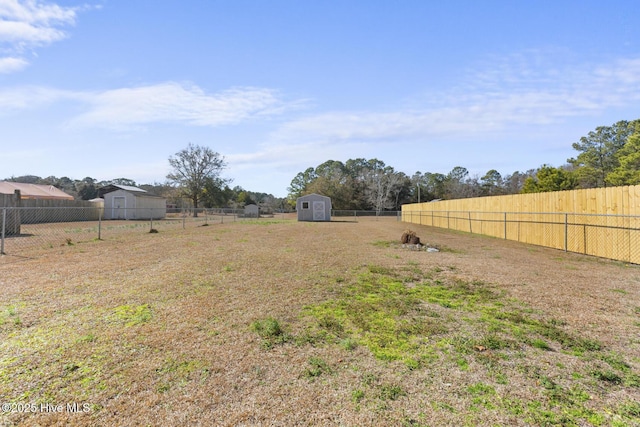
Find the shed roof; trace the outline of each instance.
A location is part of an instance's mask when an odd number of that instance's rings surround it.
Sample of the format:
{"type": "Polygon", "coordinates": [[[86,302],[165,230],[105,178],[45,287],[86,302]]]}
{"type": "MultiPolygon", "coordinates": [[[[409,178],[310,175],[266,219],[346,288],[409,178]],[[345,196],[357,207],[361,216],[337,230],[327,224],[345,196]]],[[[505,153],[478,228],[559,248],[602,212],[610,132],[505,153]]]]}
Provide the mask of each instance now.
{"type": "Polygon", "coordinates": [[[21,199],[39,199],[62,200],[74,200],[74,197],[51,185],[45,185],[2,181],[1,181],[0,182],[0,194],[14,194],[15,190],[19,190],[21,195],[21,199]]]}
{"type": "Polygon", "coordinates": [[[330,199],[330,197],[326,196],[316,193],[310,193],[299,197],[298,199],[313,198],[321,198],[330,199]]]}
{"type": "Polygon", "coordinates": [[[98,189],[98,197],[102,197],[106,194],[114,191],[121,190],[127,191],[133,193],[147,193],[147,191],[143,189],[137,187],[124,185],[114,184],[109,185],[105,186],[98,189]]]}
{"type": "Polygon", "coordinates": [[[109,194],[119,190],[125,191],[129,193],[134,197],[139,198],[149,198],[166,199],[166,197],[157,195],[150,193],[145,190],[136,187],[126,186],[114,186],[118,188],[110,188],[111,186],[101,188],[98,191],[99,194],[103,199],[106,194],[109,194]]]}

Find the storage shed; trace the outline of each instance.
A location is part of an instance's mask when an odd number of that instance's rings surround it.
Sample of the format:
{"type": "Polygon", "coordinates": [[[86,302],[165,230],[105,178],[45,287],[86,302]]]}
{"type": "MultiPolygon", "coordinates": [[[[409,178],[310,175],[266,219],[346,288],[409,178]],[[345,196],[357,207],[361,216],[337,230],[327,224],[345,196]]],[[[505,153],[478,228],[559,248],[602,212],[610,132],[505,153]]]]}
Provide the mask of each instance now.
{"type": "Polygon", "coordinates": [[[120,219],[135,220],[160,219],[165,218],[166,214],[166,200],[164,197],[153,195],[142,189],[136,187],[112,184],[99,190],[99,194],[104,198],[104,219],[120,219]]]}
{"type": "Polygon", "coordinates": [[[296,202],[296,206],[298,221],[331,221],[331,212],[332,208],[331,201],[329,197],[313,193],[298,198],[296,202]]]}
{"type": "Polygon", "coordinates": [[[244,217],[249,218],[259,218],[260,214],[259,213],[259,206],[255,204],[249,204],[244,207],[244,217]]]}

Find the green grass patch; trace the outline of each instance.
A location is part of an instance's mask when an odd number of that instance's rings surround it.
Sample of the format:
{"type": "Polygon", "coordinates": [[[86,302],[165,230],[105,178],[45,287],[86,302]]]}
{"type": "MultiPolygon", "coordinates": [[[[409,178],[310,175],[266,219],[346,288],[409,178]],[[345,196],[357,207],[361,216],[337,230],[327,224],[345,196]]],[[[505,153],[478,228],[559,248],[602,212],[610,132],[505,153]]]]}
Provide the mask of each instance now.
{"type": "Polygon", "coordinates": [[[251,330],[257,333],[262,339],[262,344],[263,348],[268,349],[272,348],[275,344],[280,344],[291,341],[294,338],[286,332],[278,320],[272,317],[269,317],[265,319],[254,321],[250,326],[251,330]]]}
{"type": "Polygon", "coordinates": [[[479,406],[489,409],[496,409],[495,397],[497,393],[494,387],[490,385],[482,383],[477,383],[467,387],[467,391],[472,397],[472,410],[477,410],[479,406]]]}
{"type": "Polygon", "coordinates": [[[18,327],[22,326],[22,320],[19,314],[19,312],[24,305],[25,304],[11,304],[13,305],[8,305],[0,309],[0,331],[4,328],[11,327],[18,327]]]}
{"type": "Polygon", "coordinates": [[[419,337],[435,335],[445,331],[443,324],[435,319],[419,315],[422,301],[417,297],[418,291],[407,287],[402,280],[402,273],[385,267],[367,266],[365,271],[359,274],[355,283],[348,284],[343,287],[338,298],[315,305],[305,307],[304,314],[316,320],[313,328],[325,332],[328,341],[357,343],[366,347],[380,360],[400,360],[412,367],[416,367],[416,361],[421,359],[422,351],[418,341],[419,337]]]}
{"type": "Polygon", "coordinates": [[[396,384],[381,384],[379,391],[379,398],[384,401],[385,400],[390,400],[394,401],[399,399],[401,397],[406,396],[407,393],[402,389],[402,387],[396,384]]]}
{"type": "Polygon", "coordinates": [[[386,240],[379,240],[373,242],[372,245],[376,247],[387,248],[388,248],[397,243],[398,242],[386,240]]]}
{"type": "Polygon", "coordinates": [[[619,413],[626,417],[634,419],[640,422],[640,402],[632,401],[628,401],[623,403],[619,406],[619,413]]]}
{"type": "MultiPolygon", "coordinates": [[[[433,364],[449,364],[450,368],[484,374],[484,380],[468,386],[471,413],[487,410],[509,413],[533,425],[606,425],[612,415],[603,410],[590,409],[591,396],[611,387],[639,387],[640,378],[621,354],[606,351],[603,344],[571,330],[565,322],[546,316],[544,312],[527,308],[523,303],[507,297],[504,292],[482,281],[467,281],[444,275],[453,270],[437,267],[423,273],[415,263],[393,268],[383,266],[367,265],[336,283],[334,298],[304,308],[302,314],[308,329],[326,345],[339,345],[347,349],[354,345],[366,347],[381,363],[402,362],[408,371],[425,368],[433,364]],[[520,367],[529,379],[529,400],[512,399],[498,394],[499,388],[512,383],[512,375],[520,367]],[[572,357],[580,368],[556,379],[547,372],[548,366],[537,358],[555,358],[557,348],[564,357],[572,357]],[[523,365],[523,360],[530,360],[533,365],[523,365]]],[[[377,397],[379,404],[402,397],[402,389],[380,384],[374,376],[363,379],[363,387],[355,390],[351,400],[359,404],[365,395],[377,397]]],[[[629,405],[618,409],[618,416],[628,418],[637,408],[629,405]]],[[[315,372],[321,375],[321,368],[307,370],[309,377],[315,372]]],[[[558,360],[556,367],[567,363],[558,360]]]]}
{"type": "Polygon", "coordinates": [[[552,350],[548,343],[544,340],[538,338],[531,340],[531,343],[532,347],[547,351],[548,351],[552,350]]]}
{"type": "Polygon", "coordinates": [[[166,392],[173,388],[185,386],[194,381],[202,383],[207,380],[210,374],[210,369],[205,363],[199,360],[181,360],[173,358],[169,358],[164,361],[162,365],[156,369],[157,381],[156,390],[161,393],[166,392]]]}
{"type": "Polygon", "coordinates": [[[113,311],[113,317],[122,322],[129,327],[148,322],[152,319],[153,315],[150,307],[147,303],[142,305],[135,306],[129,305],[123,305],[116,307],[113,311]]]}
{"type": "Polygon", "coordinates": [[[355,389],[357,390],[352,391],[351,396],[351,400],[355,403],[359,403],[365,397],[365,393],[364,391],[360,389],[355,389]]]}
{"type": "Polygon", "coordinates": [[[332,370],[328,364],[322,359],[317,357],[311,357],[308,361],[308,366],[305,370],[304,375],[308,378],[312,379],[318,377],[323,374],[332,372],[332,370]]]}

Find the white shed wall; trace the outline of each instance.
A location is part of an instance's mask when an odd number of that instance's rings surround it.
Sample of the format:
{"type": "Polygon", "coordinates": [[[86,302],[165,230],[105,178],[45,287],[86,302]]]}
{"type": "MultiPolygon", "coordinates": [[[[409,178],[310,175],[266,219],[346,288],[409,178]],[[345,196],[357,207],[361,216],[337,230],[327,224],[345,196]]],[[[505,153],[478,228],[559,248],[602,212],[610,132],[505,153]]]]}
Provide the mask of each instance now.
{"type": "Polygon", "coordinates": [[[158,197],[152,197],[141,195],[135,196],[136,209],[133,210],[134,218],[131,219],[161,219],[165,217],[166,213],[166,199],[158,197]]]}
{"type": "Polygon", "coordinates": [[[310,195],[303,196],[297,199],[296,204],[297,215],[298,221],[331,221],[331,209],[332,211],[331,198],[317,194],[308,194],[310,195]]]}
{"type": "Polygon", "coordinates": [[[139,194],[135,194],[124,190],[118,190],[104,194],[104,219],[160,219],[166,217],[166,198],[150,196],[143,193],[139,194]]]}
{"type": "Polygon", "coordinates": [[[245,217],[258,218],[259,216],[259,206],[258,206],[254,204],[249,204],[251,205],[246,205],[244,209],[244,215],[245,217]]]}

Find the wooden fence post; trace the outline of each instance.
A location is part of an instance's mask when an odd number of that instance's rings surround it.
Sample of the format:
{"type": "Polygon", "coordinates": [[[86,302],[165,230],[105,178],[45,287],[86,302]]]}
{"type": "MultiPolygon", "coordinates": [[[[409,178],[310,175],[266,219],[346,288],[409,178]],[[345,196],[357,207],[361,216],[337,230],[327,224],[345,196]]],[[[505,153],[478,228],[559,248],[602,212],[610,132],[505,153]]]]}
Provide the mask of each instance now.
{"type": "Polygon", "coordinates": [[[507,237],[507,212],[505,212],[504,215],[504,238],[506,241],[507,237]]]}
{"type": "Polygon", "coordinates": [[[565,221],[564,240],[564,251],[567,252],[568,250],[568,215],[569,214],[565,213],[565,221]]]}

